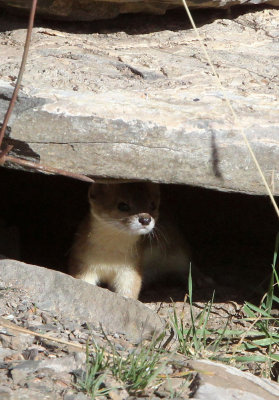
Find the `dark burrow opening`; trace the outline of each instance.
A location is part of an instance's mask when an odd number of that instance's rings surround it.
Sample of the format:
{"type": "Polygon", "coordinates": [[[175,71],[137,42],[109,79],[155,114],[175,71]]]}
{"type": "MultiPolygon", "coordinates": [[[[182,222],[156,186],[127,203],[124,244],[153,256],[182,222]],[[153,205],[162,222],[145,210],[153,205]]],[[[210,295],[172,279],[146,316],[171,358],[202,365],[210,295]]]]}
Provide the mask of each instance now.
{"type": "MultiPolygon", "coordinates": [[[[256,196],[222,192],[183,185],[161,185],[163,206],[174,213],[177,222],[191,246],[195,262],[204,273],[215,280],[213,287],[194,288],[194,300],[199,301],[210,300],[215,289],[215,300],[223,302],[232,300],[238,302],[259,300],[267,289],[271,272],[275,239],[278,228],[278,220],[269,199],[265,196],[256,196]]],[[[69,252],[78,224],[88,211],[87,200],[88,184],[79,181],[58,176],[52,176],[3,168],[0,168],[1,195],[0,200],[0,254],[32,264],[51,268],[65,272],[69,252]]],[[[174,300],[183,300],[187,288],[180,286],[179,280],[174,275],[172,280],[156,282],[142,292],[141,301],[169,301],[170,297],[174,300]]]]}

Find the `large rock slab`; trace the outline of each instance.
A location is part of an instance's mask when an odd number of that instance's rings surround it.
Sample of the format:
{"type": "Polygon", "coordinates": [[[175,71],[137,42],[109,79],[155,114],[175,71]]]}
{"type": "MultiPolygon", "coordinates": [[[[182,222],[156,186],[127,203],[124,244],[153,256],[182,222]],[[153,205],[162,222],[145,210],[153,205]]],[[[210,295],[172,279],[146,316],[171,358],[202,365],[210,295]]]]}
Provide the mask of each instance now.
{"type": "MultiPolygon", "coordinates": [[[[120,14],[131,13],[138,13],[163,14],[169,9],[180,7],[182,6],[181,0],[152,0],[146,1],[124,0],[47,0],[38,0],[37,9],[37,14],[45,17],[72,20],[87,21],[114,18],[120,14]]],[[[279,0],[214,0],[190,0],[186,2],[190,8],[200,8],[219,7],[226,8],[240,4],[261,4],[265,3],[279,6],[279,0]]],[[[0,6],[5,6],[13,10],[20,10],[29,11],[31,4],[31,0],[0,0],[0,6]]]]}
{"type": "Polygon", "coordinates": [[[191,398],[198,400],[274,400],[279,398],[279,385],[266,379],[262,379],[256,376],[227,365],[206,360],[194,360],[189,362],[189,365],[195,370],[199,371],[198,375],[192,385],[193,387],[193,391],[191,398]]]}
{"type": "Polygon", "coordinates": [[[35,304],[42,310],[61,313],[69,319],[82,321],[92,325],[98,329],[101,325],[105,329],[111,332],[124,333],[131,339],[137,341],[145,336],[149,336],[163,329],[163,323],[156,313],[146,307],[138,301],[125,298],[108,290],[93,286],[85,282],[73,278],[63,273],[36,266],[30,265],[13,260],[7,259],[0,259],[0,277],[3,282],[12,287],[19,288],[27,290],[35,304]]]}
{"type": "MultiPolygon", "coordinates": [[[[134,27],[118,27],[116,33],[110,33],[108,26],[105,33],[75,33],[42,28],[34,29],[29,57],[17,106],[10,123],[10,142],[14,144],[17,155],[40,161],[44,164],[95,177],[108,177],[130,179],[145,179],[168,183],[181,183],[229,191],[264,194],[265,189],[240,134],[240,126],[244,129],[262,168],[275,194],[279,194],[278,173],[279,146],[278,139],[279,123],[278,78],[279,48],[279,10],[268,10],[240,15],[234,19],[218,19],[200,27],[200,32],[218,72],[226,94],[237,113],[238,123],[234,123],[224,99],[224,95],[213,76],[193,30],[187,29],[181,19],[149,28],[142,18],[134,27]]],[[[0,34],[0,119],[5,114],[13,88],[13,81],[17,75],[26,31],[20,29],[0,34]]]]}

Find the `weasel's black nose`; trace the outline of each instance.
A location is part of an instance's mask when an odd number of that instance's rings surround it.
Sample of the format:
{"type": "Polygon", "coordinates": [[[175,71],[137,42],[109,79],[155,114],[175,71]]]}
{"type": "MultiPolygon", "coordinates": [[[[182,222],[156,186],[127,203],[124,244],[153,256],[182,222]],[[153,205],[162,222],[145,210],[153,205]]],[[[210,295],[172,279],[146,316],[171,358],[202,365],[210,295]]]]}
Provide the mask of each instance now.
{"type": "Polygon", "coordinates": [[[141,224],[145,226],[149,225],[151,221],[151,217],[139,217],[139,219],[138,219],[141,224]]]}

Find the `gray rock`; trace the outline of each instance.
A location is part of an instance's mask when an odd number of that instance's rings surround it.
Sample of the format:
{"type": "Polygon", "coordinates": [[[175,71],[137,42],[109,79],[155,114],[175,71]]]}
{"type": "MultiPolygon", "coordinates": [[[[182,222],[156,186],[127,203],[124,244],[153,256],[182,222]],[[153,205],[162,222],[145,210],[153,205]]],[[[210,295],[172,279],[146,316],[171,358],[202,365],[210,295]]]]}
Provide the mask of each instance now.
{"type": "Polygon", "coordinates": [[[3,348],[7,348],[18,351],[18,350],[22,350],[29,346],[29,345],[33,343],[34,339],[33,337],[18,333],[12,334],[11,335],[8,331],[7,333],[1,333],[0,336],[0,342],[3,348]]]}
{"type": "Polygon", "coordinates": [[[24,386],[30,371],[32,370],[22,367],[24,368],[21,368],[22,364],[19,365],[20,368],[16,367],[17,368],[12,369],[11,374],[13,381],[14,384],[22,387],[24,386]]]}
{"type": "Polygon", "coordinates": [[[79,367],[77,368],[79,368],[84,364],[86,363],[86,354],[84,353],[79,352],[75,352],[73,355],[76,362],[79,367]]]}
{"type": "Polygon", "coordinates": [[[85,365],[84,361],[77,359],[73,356],[65,356],[67,357],[53,359],[47,360],[49,359],[42,360],[39,365],[39,369],[43,368],[47,368],[52,370],[56,372],[57,373],[66,372],[70,372],[77,369],[78,369],[85,365]]]}
{"type": "Polygon", "coordinates": [[[1,400],[9,400],[11,399],[12,391],[9,387],[5,386],[0,386],[0,396],[1,400]]]}
{"type": "Polygon", "coordinates": [[[39,400],[37,399],[44,400],[57,400],[58,396],[54,393],[44,393],[26,388],[20,388],[22,389],[13,390],[10,394],[9,392],[10,398],[9,396],[8,400],[39,400]]]}
{"type": "Polygon", "coordinates": [[[128,299],[109,291],[89,284],[80,280],[75,279],[63,273],[40,267],[34,266],[11,260],[0,260],[0,279],[13,287],[19,287],[28,291],[34,302],[39,308],[45,311],[53,311],[63,314],[70,319],[78,319],[82,322],[92,323],[96,328],[101,325],[106,329],[113,332],[124,333],[133,340],[137,341],[146,335],[152,335],[155,331],[159,331],[163,329],[163,324],[157,314],[146,307],[141,303],[132,299],[128,299]]]}
{"type": "MultiPolygon", "coordinates": [[[[257,395],[252,393],[234,388],[217,387],[208,383],[206,383],[200,387],[194,399],[201,400],[265,400],[266,398],[257,395]]],[[[272,397],[275,399],[276,397],[272,397]]]]}
{"type": "Polygon", "coordinates": [[[274,400],[279,398],[279,386],[277,383],[262,379],[256,376],[233,367],[218,363],[205,360],[198,360],[194,361],[190,361],[189,364],[194,370],[198,371],[197,382],[194,382],[191,398],[199,400],[274,400]]]}
{"type": "MultiPolygon", "coordinates": [[[[36,373],[41,378],[50,378],[54,376],[58,379],[57,377],[63,373],[70,373],[82,367],[85,367],[85,359],[77,359],[77,357],[71,356],[66,356],[64,357],[58,357],[54,359],[46,359],[38,361],[32,361],[30,360],[21,362],[21,363],[15,366],[10,368],[10,372],[15,385],[24,386],[27,381],[36,373]]],[[[32,387],[29,388],[35,388],[38,382],[34,382],[32,387]]]]}
{"type": "MultiPolygon", "coordinates": [[[[137,13],[141,12],[161,15],[165,13],[168,9],[181,7],[181,2],[178,0],[151,0],[147,2],[142,1],[124,0],[120,2],[116,0],[105,1],[101,0],[75,0],[71,1],[67,0],[47,0],[38,0],[37,11],[38,15],[51,18],[53,17],[62,19],[87,21],[94,20],[113,18],[120,14],[133,13],[137,13]]],[[[225,0],[221,1],[205,0],[201,1],[197,0],[190,0],[186,2],[190,8],[228,7],[244,3],[257,4],[266,3],[279,6],[278,0],[225,0]]],[[[0,5],[17,9],[22,9],[26,11],[30,9],[30,1],[26,0],[1,0],[0,5]]]]}
{"type": "Polygon", "coordinates": [[[42,393],[47,394],[47,393],[52,394],[53,392],[52,388],[50,387],[49,382],[45,382],[47,383],[44,385],[42,383],[38,382],[33,382],[27,381],[26,385],[25,383],[25,387],[26,387],[29,389],[38,391],[38,393],[42,393]]]}
{"type": "Polygon", "coordinates": [[[36,348],[32,348],[30,349],[24,350],[22,353],[23,356],[25,360],[31,360],[33,361],[37,359],[38,355],[38,349],[36,348]]]}
{"type": "MultiPolygon", "coordinates": [[[[144,179],[169,183],[181,183],[229,191],[264,194],[265,190],[240,134],[240,127],[244,130],[275,194],[279,194],[279,176],[276,170],[279,154],[277,136],[279,128],[278,75],[279,33],[279,10],[273,9],[243,14],[234,19],[217,19],[212,23],[201,26],[199,30],[222,81],[225,93],[237,113],[238,123],[233,122],[222,92],[213,76],[194,32],[178,24],[174,29],[162,26],[156,27],[159,32],[133,32],[133,40],[124,26],[115,33],[78,34],[39,28],[34,29],[28,62],[17,106],[10,123],[10,143],[14,144],[14,154],[52,166],[97,177],[144,179]]],[[[1,77],[0,84],[0,120],[6,111],[13,88],[11,80],[17,75],[25,36],[25,30],[15,30],[8,34],[0,34],[1,77]]]]}
{"type": "Polygon", "coordinates": [[[65,395],[63,400],[88,400],[89,397],[84,394],[85,393],[80,392],[78,393],[68,393],[65,395]]]}
{"type": "Polygon", "coordinates": [[[0,347],[0,360],[4,360],[5,357],[10,357],[14,355],[15,354],[17,354],[17,351],[9,349],[10,348],[0,347]]]}
{"type": "Polygon", "coordinates": [[[21,362],[19,365],[17,365],[12,368],[12,372],[15,371],[21,371],[27,375],[37,370],[40,366],[40,361],[36,361],[29,360],[21,362]]]}

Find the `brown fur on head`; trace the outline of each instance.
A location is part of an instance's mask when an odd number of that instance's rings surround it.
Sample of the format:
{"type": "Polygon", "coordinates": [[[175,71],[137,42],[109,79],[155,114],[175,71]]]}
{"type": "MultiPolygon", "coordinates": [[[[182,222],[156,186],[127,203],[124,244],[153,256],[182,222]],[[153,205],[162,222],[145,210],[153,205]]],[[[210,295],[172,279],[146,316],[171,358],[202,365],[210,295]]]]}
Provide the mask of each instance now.
{"type": "Polygon", "coordinates": [[[106,223],[112,228],[133,235],[141,235],[151,232],[158,217],[159,210],[160,196],[159,185],[148,183],[140,183],[102,184],[92,184],[89,189],[89,201],[93,217],[106,223]]]}

